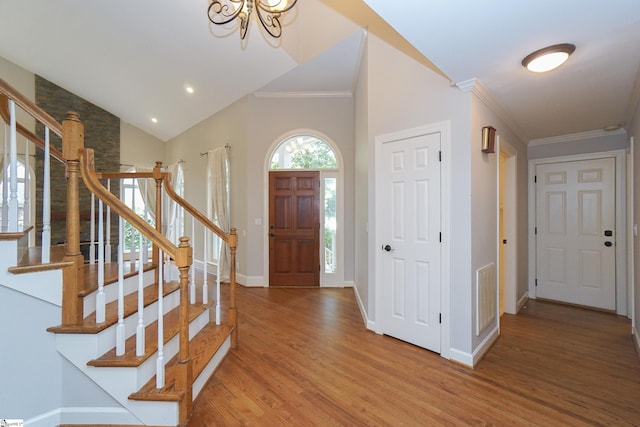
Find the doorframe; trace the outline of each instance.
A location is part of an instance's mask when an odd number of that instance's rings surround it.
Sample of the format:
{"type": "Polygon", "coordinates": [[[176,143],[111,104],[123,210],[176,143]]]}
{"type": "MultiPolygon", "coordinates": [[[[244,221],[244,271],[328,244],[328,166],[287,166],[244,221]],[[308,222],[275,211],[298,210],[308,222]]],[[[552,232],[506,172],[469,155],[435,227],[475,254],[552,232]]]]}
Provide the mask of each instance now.
{"type": "Polygon", "coordinates": [[[528,261],[529,268],[528,275],[528,288],[529,298],[536,299],[535,281],[537,268],[535,227],[536,221],[536,190],[534,180],[537,165],[552,163],[565,163],[565,162],[611,158],[615,158],[615,194],[616,204],[615,208],[616,240],[615,263],[616,315],[627,316],[627,247],[627,226],[626,215],[627,197],[626,149],[574,155],[542,158],[529,160],[528,171],[528,191],[529,195],[528,206],[528,249],[529,254],[528,261]]]}
{"type": "Polygon", "coordinates": [[[451,160],[451,121],[443,121],[427,125],[376,136],[374,156],[375,165],[374,176],[374,189],[373,193],[375,210],[373,217],[373,238],[374,246],[369,251],[373,251],[374,269],[375,333],[383,334],[381,315],[382,311],[383,269],[382,270],[383,254],[378,248],[382,247],[383,241],[382,237],[384,228],[380,220],[385,201],[379,197],[379,190],[383,184],[381,173],[382,167],[382,144],[389,142],[412,138],[433,133],[440,133],[442,158],[440,173],[440,199],[442,240],[441,255],[440,311],[442,315],[442,322],[440,326],[440,356],[450,360],[450,298],[450,210],[451,160]]]}
{"type": "MultiPolygon", "coordinates": [[[[503,217],[505,234],[508,238],[508,242],[504,249],[504,266],[500,265],[500,258],[499,254],[502,243],[500,239],[500,217],[499,213],[500,207],[500,197],[497,198],[497,257],[498,271],[504,267],[504,313],[515,314],[519,311],[517,291],[517,248],[518,244],[517,235],[518,226],[517,205],[517,150],[510,144],[497,135],[498,155],[505,153],[504,199],[503,204],[504,208],[503,217]]],[[[498,158],[497,165],[497,190],[499,195],[500,177],[500,162],[498,158]]],[[[499,311],[500,289],[497,296],[497,306],[499,311]]],[[[501,318],[498,312],[497,319],[501,318]]]]}
{"type": "MultiPolygon", "coordinates": [[[[323,178],[327,175],[335,176],[337,180],[336,198],[337,208],[336,212],[337,228],[343,232],[336,238],[339,265],[335,274],[325,274],[322,263],[323,255],[319,255],[321,267],[320,282],[319,287],[348,287],[353,286],[345,282],[345,253],[344,248],[345,244],[344,233],[345,228],[344,207],[344,160],[339,146],[327,135],[314,129],[300,128],[286,132],[275,138],[267,150],[264,160],[263,171],[263,216],[261,222],[263,233],[263,253],[267,255],[263,256],[263,287],[269,287],[269,241],[267,237],[269,233],[269,182],[270,162],[275,150],[288,138],[298,135],[307,135],[316,137],[330,146],[336,157],[337,169],[277,169],[272,171],[318,171],[320,174],[319,178],[321,182],[320,195],[320,201],[322,205],[319,210],[320,220],[319,254],[324,254],[324,185],[323,178]]],[[[261,225],[256,222],[259,218],[254,219],[255,225],[261,225]]]]}

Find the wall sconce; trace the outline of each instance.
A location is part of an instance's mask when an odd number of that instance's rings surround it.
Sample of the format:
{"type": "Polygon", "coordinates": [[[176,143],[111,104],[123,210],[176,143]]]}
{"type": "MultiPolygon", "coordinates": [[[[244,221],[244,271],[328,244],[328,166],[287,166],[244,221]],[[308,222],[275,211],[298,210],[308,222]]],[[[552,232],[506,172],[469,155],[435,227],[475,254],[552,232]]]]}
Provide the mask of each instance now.
{"type": "Polygon", "coordinates": [[[491,126],[486,126],[482,128],[482,146],[481,151],[487,153],[494,153],[496,129],[491,126]]]}

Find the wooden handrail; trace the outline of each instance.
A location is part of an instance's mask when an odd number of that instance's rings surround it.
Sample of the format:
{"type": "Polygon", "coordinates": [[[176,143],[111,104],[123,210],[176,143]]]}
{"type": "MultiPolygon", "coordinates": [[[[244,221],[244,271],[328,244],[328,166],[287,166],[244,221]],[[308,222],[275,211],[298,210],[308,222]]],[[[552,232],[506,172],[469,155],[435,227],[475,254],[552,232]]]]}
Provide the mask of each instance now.
{"type": "MultiPolygon", "coordinates": [[[[31,141],[43,150],[45,149],[45,144],[44,140],[26,128],[21,124],[16,122],[16,131],[31,141]]],[[[4,94],[0,94],[0,116],[6,124],[10,122],[10,116],[8,108],[8,97],[4,94]]],[[[56,147],[50,146],[50,152],[51,156],[60,162],[65,163],[62,153],[56,147]]]]}
{"type": "Polygon", "coordinates": [[[62,125],[46,112],[26,97],[16,90],[4,80],[0,78],[0,92],[16,102],[21,108],[37,120],[45,125],[57,135],[62,136],[62,125]]]}
{"type": "MultiPolygon", "coordinates": [[[[221,238],[225,243],[231,247],[234,239],[230,238],[231,234],[228,234],[209,219],[175,192],[170,183],[170,173],[166,172],[163,172],[163,176],[165,183],[165,188],[167,193],[172,199],[186,210],[199,221],[221,238]]],[[[237,244],[236,240],[235,244],[237,244]]]]}
{"type": "Polygon", "coordinates": [[[104,172],[96,171],[96,176],[100,179],[135,179],[150,178],[148,179],[154,178],[153,172],[104,172]]]}
{"type": "Polygon", "coordinates": [[[82,178],[87,188],[106,203],[117,214],[122,217],[139,230],[158,247],[175,260],[177,266],[181,267],[180,263],[184,263],[188,257],[180,254],[178,248],[169,240],[130,209],[119,199],[104,187],[100,182],[94,170],[94,149],[83,149],[81,152],[81,160],[82,178]]]}

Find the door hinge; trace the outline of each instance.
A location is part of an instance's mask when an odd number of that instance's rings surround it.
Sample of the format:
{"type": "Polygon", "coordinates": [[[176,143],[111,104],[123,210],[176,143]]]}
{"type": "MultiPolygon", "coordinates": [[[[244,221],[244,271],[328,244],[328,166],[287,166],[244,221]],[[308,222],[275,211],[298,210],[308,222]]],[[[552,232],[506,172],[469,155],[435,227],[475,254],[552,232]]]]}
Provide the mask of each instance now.
{"type": "Polygon", "coordinates": [[[534,183],[537,183],[537,175],[534,175],[534,183]]]}
{"type": "Polygon", "coordinates": [[[442,321],[442,315],[443,314],[439,313],[439,322],[441,325],[442,321]]]}
{"type": "Polygon", "coordinates": [[[439,160],[441,163],[442,159],[442,151],[439,151],[439,160]]]}
{"type": "Polygon", "coordinates": [[[537,288],[538,284],[538,280],[539,279],[535,278],[535,285],[537,288]]]}
{"type": "Polygon", "coordinates": [[[439,232],[439,242],[442,242],[442,232],[439,232]]]}
{"type": "Polygon", "coordinates": [[[537,235],[537,225],[534,229],[534,234],[537,235]]]}

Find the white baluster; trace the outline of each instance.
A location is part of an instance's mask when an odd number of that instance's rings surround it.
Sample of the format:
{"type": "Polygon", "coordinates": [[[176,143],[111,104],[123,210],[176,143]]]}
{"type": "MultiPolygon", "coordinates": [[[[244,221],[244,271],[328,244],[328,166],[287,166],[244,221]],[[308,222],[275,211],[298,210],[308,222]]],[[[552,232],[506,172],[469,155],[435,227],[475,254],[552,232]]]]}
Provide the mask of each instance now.
{"type": "Polygon", "coordinates": [[[50,263],[51,231],[51,209],[50,170],[50,147],[49,128],[45,126],[45,148],[43,162],[43,180],[42,213],[42,241],[41,245],[42,251],[42,263],[50,263]]]}
{"type": "Polygon", "coordinates": [[[9,202],[8,200],[9,209],[8,230],[13,232],[18,231],[18,208],[17,189],[18,185],[17,180],[17,133],[15,111],[15,103],[13,100],[9,100],[10,118],[10,141],[9,154],[10,158],[9,165],[10,169],[9,176],[10,183],[9,192],[9,202]]]}
{"type": "Polygon", "coordinates": [[[116,328],[116,356],[122,356],[125,352],[125,335],[124,312],[124,264],[123,234],[124,226],[122,217],[119,217],[118,230],[119,241],[118,242],[118,324],[116,328]]]}
{"type": "Polygon", "coordinates": [[[221,296],[220,298],[221,293],[220,284],[221,278],[220,274],[221,270],[220,266],[221,262],[222,244],[222,239],[218,238],[219,243],[218,246],[218,257],[216,279],[216,308],[215,313],[216,321],[216,325],[221,325],[221,296]]]}
{"type": "Polygon", "coordinates": [[[9,138],[9,129],[5,122],[4,128],[3,151],[3,159],[2,163],[3,167],[2,176],[3,180],[2,193],[2,227],[6,230],[8,226],[8,196],[9,186],[7,185],[8,181],[8,164],[9,154],[8,150],[9,138]]]}
{"type": "MultiPolygon", "coordinates": [[[[133,227],[129,227],[131,232],[130,245],[130,262],[135,265],[136,257],[136,247],[135,231],[133,227]]],[[[135,213],[135,199],[136,201],[135,194],[132,198],[131,210],[135,213]]],[[[135,193],[134,189],[131,191],[135,193]]]]}
{"type": "Polygon", "coordinates": [[[96,296],[96,323],[103,323],[105,320],[105,305],[106,305],[104,289],[104,255],[103,236],[104,232],[103,221],[103,203],[101,199],[99,199],[98,206],[98,272],[98,292],[96,296]]]}
{"type": "MultiPolygon", "coordinates": [[[[136,355],[141,356],[145,354],[145,336],[144,313],[144,271],[142,265],[138,270],[138,321],[136,331],[136,355]]],[[[141,247],[144,243],[144,236],[140,231],[139,236],[139,240],[141,247]]]]}
{"type": "Polygon", "coordinates": [[[203,275],[204,273],[203,284],[203,304],[208,304],[208,230],[205,226],[204,229],[204,270],[203,275]]]}
{"type": "Polygon", "coordinates": [[[158,272],[158,333],[158,338],[157,336],[158,345],[156,365],[156,387],[160,388],[164,387],[165,380],[164,363],[164,351],[163,349],[164,345],[163,338],[164,334],[163,329],[163,271],[162,267],[164,255],[162,250],[159,250],[159,256],[160,264],[158,272]]]}
{"type": "MultiPolygon", "coordinates": [[[[149,253],[147,245],[145,243],[145,246],[140,248],[141,252],[141,257],[140,257],[143,263],[147,262],[149,258],[149,253]]],[[[148,208],[146,204],[145,203],[143,217],[146,221],[148,218],[148,208]]],[[[144,179],[144,186],[145,196],[146,198],[147,191],[148,179],[144,179]]]]}
{"type": "Polygon", "coordinates": [[[24,168],[25,168],[24,184],[24,188],[23,219],[23,227],[30,226],[30,184],[29,151],[29,146],[30,142],[28,138],[25,138],[24,168]]]}
{"type": "MultiPolygon", "coordinates": [[[[111,250],[112,252],[111,243],[111,215],[110,206],[107,205],[106,210],[106,229],[105,260],[106,263],[111,263],[112,261],[111,250]]],[[[111,181],[109,178],[107,181],[107,190],[111,193],[111,181]]]]}
{"type": "Polygon", "coordinates": [[[89,257],[91,265],[95,264],[95,257],[96,253],[95,252],[96,248],[95,235],[95,230],[96,226],[95,221],[95,195],[91,192],[91,196],[90,217],[91,215],[90,224],[90,236],[89,257]]]}
{"type": "MultiPolygon", "coordinates": [[[[190,303],[195,305],[196,299],[196,294],[195,275],[195,271],[194,267],[189,269],[190,275],[190,303]]],[[[191,225],[191,244],[194,245],[195,239],[194,241],[195,235],[195,218],[192,218],[191,225]]]]}

